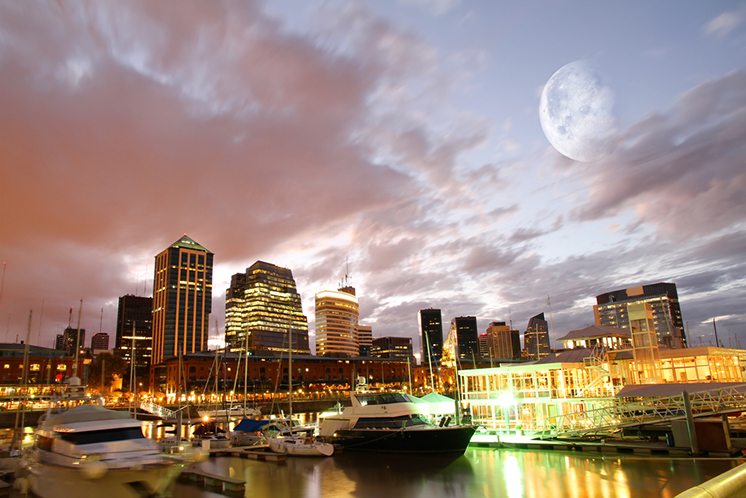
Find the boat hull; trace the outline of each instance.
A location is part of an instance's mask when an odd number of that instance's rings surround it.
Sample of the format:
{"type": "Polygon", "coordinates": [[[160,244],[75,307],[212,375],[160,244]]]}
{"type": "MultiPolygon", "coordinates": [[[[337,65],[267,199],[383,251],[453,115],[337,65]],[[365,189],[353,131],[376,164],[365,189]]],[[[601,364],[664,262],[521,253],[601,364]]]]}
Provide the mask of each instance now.
{"type": "Polygon", "coordinates": [[[454,426],[450,427],[437,427],[422,429],[373,429],[339,430],[332,436],[323,439],[327,442],[340,445],[347,451],[394,453],[419,454],[462,454],[466,449],[476,429],[474,426],[454,426]]]}
{"type": "Polygon", "coordinates": [[[28,462],[26,478],[32,492],[41,498],[61,498],[97,496],[108,498],[141,498],[145,496],[168,496],[174,481],[184,468],[182,463],[167,463],[120,469],[97,469],[73,468],[37,462],[28,462]]]}

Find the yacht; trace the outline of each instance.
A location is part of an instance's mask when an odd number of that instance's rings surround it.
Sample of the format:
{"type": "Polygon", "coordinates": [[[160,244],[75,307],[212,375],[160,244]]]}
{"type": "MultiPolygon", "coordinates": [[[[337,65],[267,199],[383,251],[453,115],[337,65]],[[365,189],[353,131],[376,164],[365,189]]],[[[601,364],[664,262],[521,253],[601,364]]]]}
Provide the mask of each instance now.
{"type": "Polygon", "coordinates": [[[171,485],[186,464],[192,462],[189,456],[162,453],[156,442],[144,437],[140,422],[132,418],[129,413],[111,410],[96,405],[81,405],[56,414],[48,413],[43,415],[36,431],[34,447],[24,455],[24,465],[31,492],[42,498],[52,498],[78,496],[104,496],[108,498],[138,498],[144,496],[162,496],[169,493],[171,485]]]}
{"type": "Polygon", "coordinates": [[[319,426],[319,439],[329,443],[339,444],[347,451],[359,451],[424,454],[431,453],[443,453],[460,454],[464,452],[477,427],[471,425],[450,425],[448,420],[443,420],[441,424],[435,425],[424,415],[413,397],[404,393],[366,393],[351,393],[351,406],[346,408],[340,413],[328,414],[321,419],[319,426]]]}

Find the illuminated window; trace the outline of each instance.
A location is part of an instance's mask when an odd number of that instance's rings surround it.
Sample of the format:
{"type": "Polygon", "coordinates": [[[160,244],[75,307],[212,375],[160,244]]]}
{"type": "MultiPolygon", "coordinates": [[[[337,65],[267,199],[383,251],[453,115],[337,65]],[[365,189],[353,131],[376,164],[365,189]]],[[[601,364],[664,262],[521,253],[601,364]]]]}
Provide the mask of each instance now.
{"type": "Polygon", "coordinates": [[[67,367],[66,364],[60,364],[58,365],[57,366],[57,370],[60,371],[66,371],[67,367]]]}
{"type": "Polygon", "coordinates": [[[10,369],[10,364],[4,364],[4,367],[2,368],[6,369],[10,369]]]}
{"type": "Polygon", "coordinates": [[[35,372],[40,371],[40,364],[31,364],[29,368],[30,370],[35,372]]]}

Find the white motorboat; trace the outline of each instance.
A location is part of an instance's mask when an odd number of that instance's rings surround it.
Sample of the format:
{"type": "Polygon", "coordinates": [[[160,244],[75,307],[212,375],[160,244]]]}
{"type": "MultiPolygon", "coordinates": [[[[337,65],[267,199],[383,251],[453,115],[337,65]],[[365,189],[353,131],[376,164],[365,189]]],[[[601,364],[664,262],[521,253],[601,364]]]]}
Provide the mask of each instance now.
{"type": "Polygon", "coordinates": [[[334,445],[319,441],[310,436],[294,435],[280,435],[268,439],[269,446],[271,450],[277,453],[286,454],[290,456],[307,456],[324,457],[331,456],[334,452],[334,445]]]}
{"type": "Polygon", "coordinates": [[[344,409],[341,413],[329,414],[320,419],[319,438],[326,442],[343,446],[345,450],[379,452],[424,454],[429,453],[443,453],[460,454],[464,452],[477,427],[471,425],[449,425],[450,420],[445,420],[439,425],[432,424],[414,398],[404,393],[379,393],[368,392],[351,394],[352,405],[344,409]]]}
{"type": "Polygon", "coordinates": [[[27,471],[26,476],[32,492],[42,498],[50,498],[78,496],[99,496],[109,498],[139,498],[143,496],[162,496],[168,494],[172,483],[186,464],[192,461],[187,455],[164,455],[155,441],[145,438],[142,432],[141,422],[133,419],[128,413],[110,410],[99,406],[82,405],[57,414],[48,413],[43,416],[35,433],[34,447],[24,455],[23,465],[27,471]]]}

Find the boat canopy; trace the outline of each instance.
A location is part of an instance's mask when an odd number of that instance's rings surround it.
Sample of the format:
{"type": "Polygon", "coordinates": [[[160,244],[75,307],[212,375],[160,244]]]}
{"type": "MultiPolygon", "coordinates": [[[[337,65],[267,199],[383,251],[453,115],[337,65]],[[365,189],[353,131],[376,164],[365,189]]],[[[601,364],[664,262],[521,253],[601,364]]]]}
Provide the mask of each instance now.
{"type": "Polygon", "coordinates": [[[70,409],[58,414],[50,414],[45,422],[53,426],[64,425],[81,422],[85,422],[109,420],[131,419],[131,415],[127,412],[110,410],[97,405],[82,405],[70,409]]]}
{"type": "Polygon", "coordinates": [[[268,419],[259,420],[244,418],[234,427],[234,431],[254,432],[259,430],[273,421],[268,419]]]}

